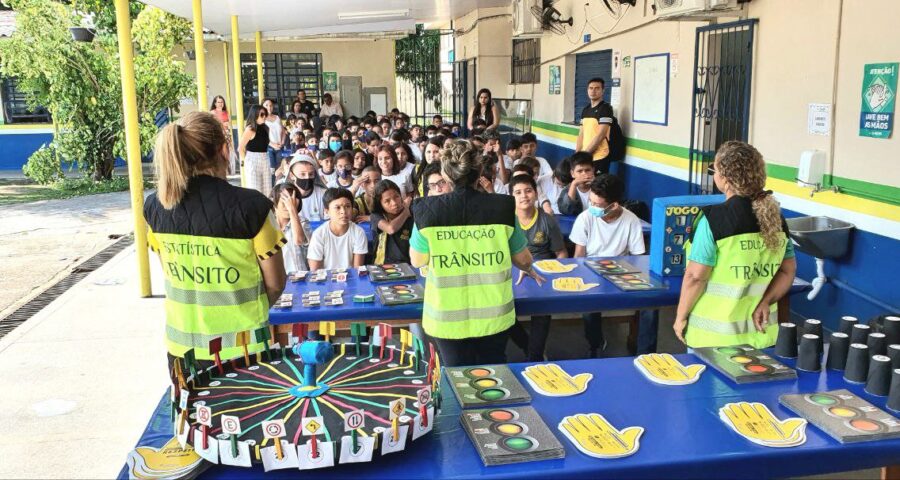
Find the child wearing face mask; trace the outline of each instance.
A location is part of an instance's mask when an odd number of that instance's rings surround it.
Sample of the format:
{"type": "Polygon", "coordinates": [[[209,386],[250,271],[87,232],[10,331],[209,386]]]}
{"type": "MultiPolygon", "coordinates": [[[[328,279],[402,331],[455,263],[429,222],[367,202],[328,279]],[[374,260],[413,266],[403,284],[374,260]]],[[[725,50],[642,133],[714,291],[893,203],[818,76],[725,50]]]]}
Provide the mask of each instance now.
{"type": "Polygon", "coordinates": [[[345,150],[341,150],[336,154],[334,161],[335,167],[334,169],[335,173],[334,180],[328,183],[328,188],[340,188],[349,189],[353,184],[353,178],[352,174],[353,162],[352,152],[345,150]]]}
{"type": "Polygon", "coordinates": [[[337,173],[335,169],[335,152],[327,148],[318,152],[317,156],[320,167],[318,171],[318,175],[322,185],[330,185],[336,181],[337,173]]]}
{"type": "Polygon", "coordinates": [[[322,198],[326,189],[317,183],[317,173],[315,160],[309,155],[302,154],[296,156],[289,164],[287,180],[292,183],[298,188],[303,206],[300,216],[307,221],[312,222],[318,222],[324,219],[325,211],[322,198]]]}
{"type": "Polygon", "coordinates": [[[343,149],[343,140],[341,134],[337,132],[334,132],[329,135],[328,140],[328,148],[334,152],[338,152],[343,149]]]}
{"type": "MultiPolygon", "coordinates": [[[[590,185],[589,208],[578,215],[573,225],[569,238],[575,245],[575,257],[611,257],[627,255],[642,255],[646,252],[640,220],[635,214],[620,206],[624,196],[624,184],[616,175],[600,174],[590,185]]],[[[601,313],[584,314],[585,334],[589,344],[589,357],[596,357],[599,350],[604,349],[606,344],[601,328],[601,313]]]]}

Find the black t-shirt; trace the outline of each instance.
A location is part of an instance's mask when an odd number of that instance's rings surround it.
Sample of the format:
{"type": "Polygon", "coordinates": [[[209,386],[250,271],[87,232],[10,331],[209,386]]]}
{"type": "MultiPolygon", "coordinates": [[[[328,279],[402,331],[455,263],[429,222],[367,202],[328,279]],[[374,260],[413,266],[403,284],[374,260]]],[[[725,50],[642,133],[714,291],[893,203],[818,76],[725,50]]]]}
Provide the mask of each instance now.
{"type": "Polygon", "coordinates": [[[410,263],[410,240],[414,224],[413,216],[409,217],[395,234],[390,235],[380,230],[377,226],[381,220],[385,220],[384,216],[373,212],[370,217],[370,223],[374,239],[374,257],[373,264],[380,265],[386,263],[410,263]]]}
{"type": "Polygon", "coordinates": [[[310,119],[315,116],[316,108],[312,102],[308,100],[305,100],[301,102],[300,108],[300,112],[307,115],[307,118],[310,119]]]}
{"type": "Polygon", "coordinates": [[[247,151],[252,152],[263,153],[267,152],[267,148],[269,145],[269,128],[264,124],[258,124],[256,127],[256,131],[254,137],[247,143],[246,147],[247,151]]]}
{"type": "Polygon", "coordinates": [[[581,119],[590,118],[596,119],[598,124],[612,124],[614,114],[611,105],[605,101],[601,100],[596,106],[592,107],[590,103],[582,109],[581,119]]]}
{"type": "MultiPolygon", "coordinates": [[[[600,125],[612,125],[614,116],[613,110],[610,104],[601,100],[597,105],[592,107],[589,103],[582,111],[581,118],[581,123],[583,134],[583,147],[592,142],[598,133],[600,125]]],[[[607,136],[607,141],[601,141],[596,151],[590,152],[595,163],[606,158],[609,154],[609,143],[607,136]]]]}

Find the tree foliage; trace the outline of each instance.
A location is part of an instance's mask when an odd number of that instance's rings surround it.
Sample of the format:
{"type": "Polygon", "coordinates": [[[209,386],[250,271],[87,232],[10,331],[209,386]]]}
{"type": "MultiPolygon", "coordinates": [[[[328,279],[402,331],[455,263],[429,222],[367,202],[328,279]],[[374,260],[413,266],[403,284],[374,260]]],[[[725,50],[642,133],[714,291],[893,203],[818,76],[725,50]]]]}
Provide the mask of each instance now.
{"type": "Polygon", "coordinates": [[[435,101],[435,107],[440,108],[441,96],[440,57],[440,32],[436,30],[425,30],[417,26],[416,33],[395,41],[395,67],[397,76],[414,84],[421,92],[425,98],[435,101]]]}
{"type": "MultiPolygon", "coordinates": [[[[124,156],[124,123],[117,36],[114,28],[98,27],[93,43],[82,43],[72,40],[68,27],[80,25],[85,14],[90,14],[95,20],[108,18],[112,2],[104,1],[75,2],[85,10],[77,11],[71,5],[51,0],[7,0],[16,12],[16,31],[10,39],[0,42],[0,73],[18,78],[18,89],[24,92],[30,107],[43,106],[49,110],[60,131],[50,147],[96,180],[110,179],[115,156],[124,156]]],[[[193,80],[173,53],[173,48],[186,40],[190,32],[190,23],[155,8],[140,8],[132,25],[135,74],[142,154],[149,153],[157,128],[153,119],[159,111],[168,108],[177,109],[180,99],[193,93],[193,80]]],[[[32,156],[29,161],[46,161],[50,157],[46,152],[32,156]]],[[[32,168],[25,171],[53,171],[48,168],[32,168]]]]}

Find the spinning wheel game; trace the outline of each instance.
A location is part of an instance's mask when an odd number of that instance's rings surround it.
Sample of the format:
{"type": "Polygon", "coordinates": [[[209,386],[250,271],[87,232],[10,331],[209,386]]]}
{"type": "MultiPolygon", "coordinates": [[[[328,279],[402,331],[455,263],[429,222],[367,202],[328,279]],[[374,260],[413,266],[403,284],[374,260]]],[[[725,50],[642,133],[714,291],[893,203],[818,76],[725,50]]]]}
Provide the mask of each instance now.
{"type": "Polygon", "coordinates": [[[303,325],[295,325],[294,334],[284,342],[291,347],[269,344],[268,328],[255,331],[257,341],[266,341],[267,351],[220,362],[205,370],[199,370],[188,354],[183,365],[176,365],[175,375],[180,393],[175,430],[181,441],[192,444],[199,454],[211,462],[248,467],[257,462],[263,462],[266,470],[289,468],[309,469],[327,467],[335,464],[370,461],[377,450],[383,455],[403,450],[408,436],[414,440],[431,431],[436,407],[440,402],[439,360],[431,344],[427,353],[421,339],[404,329],[396,342],[390,325],[382,324],[375,328],[369,342],[359,341],[367,334],[365,324],[351,325],[353,341],[335,344],[313,340],[295,341],[307,336],[303,325]],[[191,371],[186,378],[180,371],[191,371]]]}

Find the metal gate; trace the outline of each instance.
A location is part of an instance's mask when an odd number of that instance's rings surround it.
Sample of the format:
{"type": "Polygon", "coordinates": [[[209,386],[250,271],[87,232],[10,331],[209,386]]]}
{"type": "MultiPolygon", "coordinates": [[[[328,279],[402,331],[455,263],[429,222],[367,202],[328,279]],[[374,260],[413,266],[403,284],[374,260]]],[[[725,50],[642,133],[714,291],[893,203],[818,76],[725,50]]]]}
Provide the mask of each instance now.
{"type": "Polygon", "coordinates": [[[453,63],[453,105],[452,122],[461,124],[463,132],[467,133],[466,125],[470,99],[474,102],[474,98],[476,90],[476,85],[475,81],[477,71],[476,58],[457,61],[453,63]]]}
{"type": "Polygon", "coordinates": [[[758,19],[740,21],[696,28],[691,129],[689,175],[689,190],[691,194],[717,192],[712,177],[707,170],[714,160],[715,152],[721,144],[729,140],[748,141],[754,31],[758,19]]]}
{"type": "Polygon", "coordinates": [[[396,86],[397,108],[410,116],[410,123],[424,125],[430,124],[434,115],[441,114],[446,123],[459,121],[462,117],[458,108],[456,73],[456,65],[447,58],[453,47],[453,30],[425,30],[417,29],[416,33],[405,38],[396,41],[395,69],[397,78],[396,86]]]}

